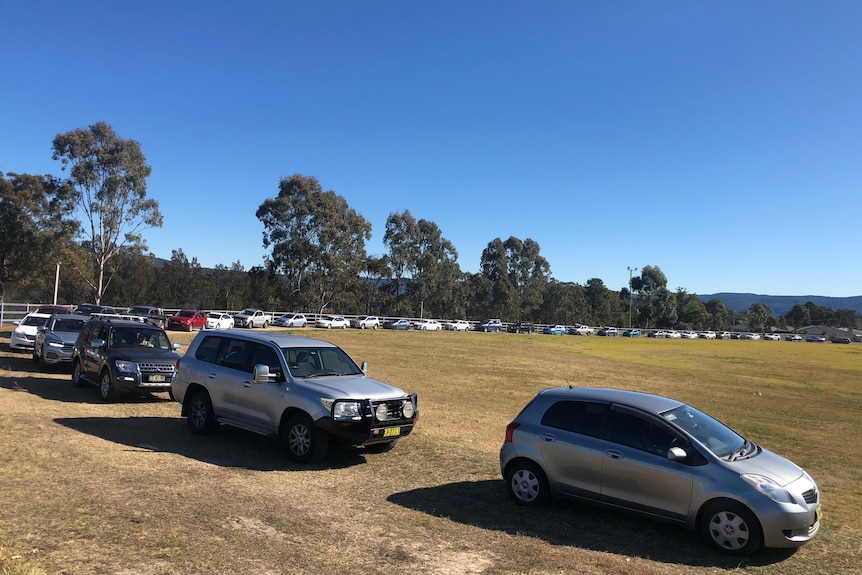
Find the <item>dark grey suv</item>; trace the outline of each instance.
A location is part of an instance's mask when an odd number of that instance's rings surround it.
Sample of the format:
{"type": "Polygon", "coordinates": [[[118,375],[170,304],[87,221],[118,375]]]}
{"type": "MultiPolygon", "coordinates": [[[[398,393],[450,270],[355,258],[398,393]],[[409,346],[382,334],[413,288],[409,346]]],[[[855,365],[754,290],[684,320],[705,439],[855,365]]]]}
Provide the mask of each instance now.
{"type": "Polygon", "coordinates": [[[230,332],[202,331],[197,335],[180,361],[177,375],[172,386],[173,397],[182,404],[181,414],[187,417],[190,431],[200,434],[213,432],[220,422],[280,439],[291,459],[302,463],[318,461],[324,457],[331,439],[365,447],[367,451],[380,453],[392,449],[401,438],[411,433],[418,417],[416,393],[408,394],[398,388],[367,377],[365,363],[360,367],[340,348],[328,342],[283,334],[231,330],[230,332]]]}
{"type": "Polygon", "coordinates": [[[113,402],[123,394],[156,391],[169,392],[179,355],[175,351],[181,344],[172,344],[163,329],[147,323],[125,320],[115,320],[107,318],[93,318],[85,324],[76,339],[72,357],[72,380],[74,385],[81,386],[91,383],[98,386],[102,399],[113,402]]]}
{"type": "Polygon", "coordinates": [[[698,531],[713,548],[731,555],[748,555],[763,547],[797,547],[813,539],[820,529],[820,495],[811,477],[795,464],[749,441],[715,419],[679,401],[655,395],[614,389],[558,388],[541,391],[508,426],[500,455],[501,470],[511,497],[521,505],[537,505],[552,495],[575,498],[666,520],[698,531]]]}

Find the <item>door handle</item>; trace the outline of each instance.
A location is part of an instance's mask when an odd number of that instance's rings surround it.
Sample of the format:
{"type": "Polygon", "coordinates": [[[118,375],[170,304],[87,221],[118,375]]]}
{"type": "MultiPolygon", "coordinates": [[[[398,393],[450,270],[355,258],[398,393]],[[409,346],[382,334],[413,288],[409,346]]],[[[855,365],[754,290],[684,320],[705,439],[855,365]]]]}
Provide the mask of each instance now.
{"type": "Polygon", "coordinates": [[[540,434],[541,439],[548,442],[553,442],[557,439],[552,434],[548,434],[547,433],[543,434],[540,434]]]}
{"type": "Polygon", "coordinates": [[[607,457],[614,459],[622,459],[624,458],[624,454],[620,451],[616,450],[607,450],[604,452],[607,457]]]}

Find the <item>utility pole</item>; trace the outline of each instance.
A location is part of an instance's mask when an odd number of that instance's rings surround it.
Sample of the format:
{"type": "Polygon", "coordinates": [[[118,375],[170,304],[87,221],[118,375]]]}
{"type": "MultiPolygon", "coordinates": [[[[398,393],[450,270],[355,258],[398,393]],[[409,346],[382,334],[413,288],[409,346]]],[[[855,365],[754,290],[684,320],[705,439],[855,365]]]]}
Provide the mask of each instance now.
{"type": "Polygon", "coordinates": [[[632,327],[632,309],[633,303],[632,280],[632,276],[633,272],[637,271],[639,269],[635,267],[627,267],[629,274],[629,286],[630,296],[629,315],[629,319],[628,326],[630,330],[632,327]]]}

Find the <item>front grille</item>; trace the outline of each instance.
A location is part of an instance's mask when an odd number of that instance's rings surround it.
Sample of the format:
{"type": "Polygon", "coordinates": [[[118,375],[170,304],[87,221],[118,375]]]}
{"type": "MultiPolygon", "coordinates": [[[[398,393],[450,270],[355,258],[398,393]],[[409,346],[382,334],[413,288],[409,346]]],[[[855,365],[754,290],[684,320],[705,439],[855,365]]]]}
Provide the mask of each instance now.
{"type": "Polygon", "coordinates": [[[400,399],[398,400],[391,400],[383,402],[372,402],[370,406],[370,411],[372,415],[376,413],[377,406],[382,403],[386,403],[387,410],[386,421],[398,420],[403,419],[402,409],[404,401],[400,399]]]}
{"type": "Polygon", "coordinates": [[[174,363],[149,363],[141,362],[139,364],[139,368],[142,373],[153,373],[172,374],[174,371],[174,363]]]}
{"type": "Polygon", "coordinates": [[[807,504],[813,504],[817,503],[818,499],[818,493],[816,489],[812,489],[807,491],[802,494],[804,499],[807,504]]]}

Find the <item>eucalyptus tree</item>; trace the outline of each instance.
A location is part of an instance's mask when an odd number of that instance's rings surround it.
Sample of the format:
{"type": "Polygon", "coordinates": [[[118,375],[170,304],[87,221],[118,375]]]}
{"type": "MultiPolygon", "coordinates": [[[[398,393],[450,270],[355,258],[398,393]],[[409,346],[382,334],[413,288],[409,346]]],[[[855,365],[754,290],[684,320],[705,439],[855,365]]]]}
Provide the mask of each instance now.
{"type": "Polygon", "coordinates": [[[361,215],[349,207],[345,199],[331,191],[324,191],[316,178],[295,174],[291,177],[280,179],[278,197],[266,199],[259,207],[255,215],[264,223],[263,246],[272,250],[268,258],[275,270],[284,275],[293,292],[299,296],[297,300],[322,312],[340,292],[356,289],[359,275],[365,256],[365,243],[371,236],[371,226],[361,215]]]}
{"type": "MultiPolygon", "coordinates": [[[[396,302],[399,302],[406,290],[405,285],[406,278],[412,277],[417,268],[420,255],[421,231],[418,223],[408,209],[400,213],[396,212],[391,212],[386,222],[383,243],[388,249],[387,259],[394,281],[392,285],[396,302]]],[[[397,309],[401,307],[396,303],[396,312],[410,314],[412,311],[397,309]]]]}
{"type": "Polygon", "coordinates": [[[552,278],[546,286],[543,293],[542,302],[538,314],[528,318],[541,323],[550,324],[563,323],[561,324],[589,323],[592,319],[592,313],[586,297],[586,291],[584,287],[576,283],[568,282],[560,282],[552,278]]]}
{"type": "Polygon", "coordinates": [[[550,266],[547,260],[540,254],[540,247],[538,243],[528,238],[523,241],[514,237],[509,237],[504,243],[508,258],[508,268],[510,278],[516,292],[517,318],[529,318],[540,308],[544,291],[550,278],[550,266]]]}
{"type": "Polygon", "coordinates": [[[614,306],[612,305],[613,293],[608,289],[600,278],[592,278],[587,281],[585,288],[585,295],[591,311],[591,316],[589,323],[596,325],[606,325],[612,323],[615,316],[614,311],[614,306]]]}
{"type": "Polygon", "coordinates": [[[487,281],[487,287],[488,315],[509,320],[518,316],[519,309],[517,289],[509,273],[509,255],[504,242],[499,237],[488,244],[482,253],[480,263],[480,273],[487,281]]]}
{"type": "Polygon", "coordinates": [[[760,303],[753,303],[748,310],[748,326],[750,331],[764,331],[769,325],[771,321],[771,310],[766,304],[760,303]]]}
{"type": "Polygon", "coordinates": [[[711,319],[711,315],[697,294],[689,294],[684,289],[678,288],[676,295],[678,314],[678,320],[681,326],[695,330],[701,330],[708,326],[711,319]]]}
{"type": "Polygon", "coordinates": [[[713,298],[704,304],[711,317],[709,327],[714,330],[728,330],[732,328],[734,324],[734,313],[732,309],[728,308],[724,302],[718,298],[713,298]]]}
{"type": "Polygon", "coordinates": [[[28,283],[26,289],[35,295],[39,295],[54,285],[55,267],[62,259],[61,250],[70,240],[77,228],[76,222],[69,218],[72,207],[70,189],[51,176],[43,176],[9,173],[8,177],[0,171],[0,302],[5,300],[7,285],[28,283]]]}
{"type": "Polygon", "coordinates": [[[146,196],[146,179],[151,175],[151,167],[147,164],[139,143],[135,140],[120,138],[107,123],[98,122],[85,129],[77,129],[56,135],[53,141],[53,159],[61,161],[63,171],[69,170],[68,184],[74,191],[73,198],[80,215],[87,221],[82,226],[83,244],[89,248],[91,269],[79,271],[93,290],[95,303],[99,303],[117,268],[111,265],[124,248],[142,252],[147,249],[141,232],[148,228],[162,226],[163,220],[157,201],[146,196]]]}
{"type": "Polygon", "coordinates": [[[429,312],[434,318],[449,315],[454,311],[456,298],[456,285],[461,276],[461,271],[457,261],[457,252],[453,244],[442,236],[442,232],[434,222],[422,219],[418,221],[419,241],[413,281],[414,288],[420,303],[420,315],[429,312]]]}

